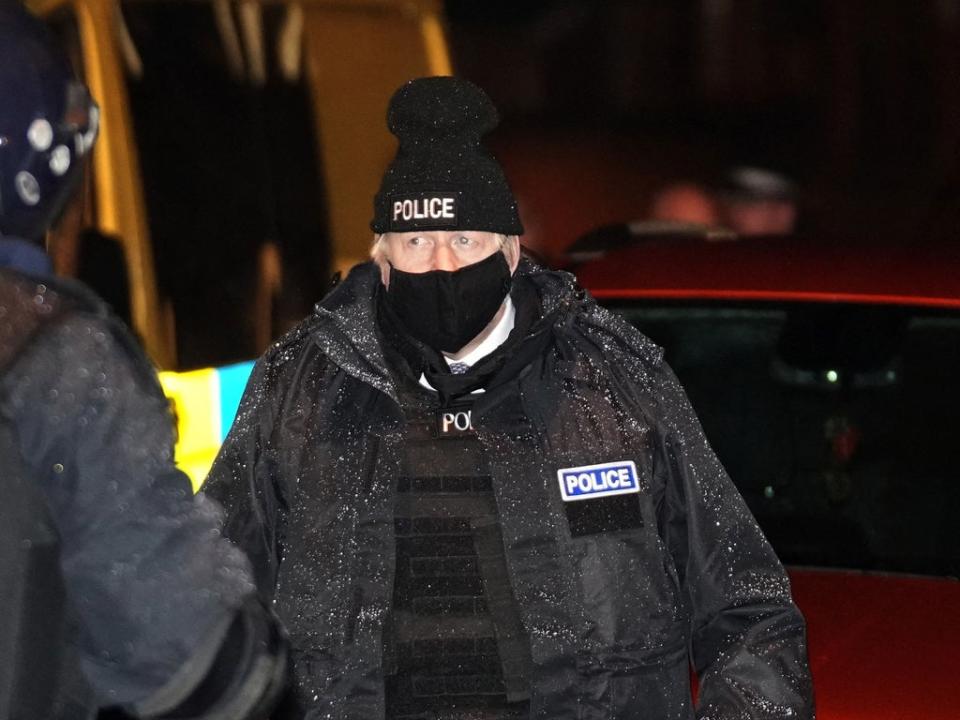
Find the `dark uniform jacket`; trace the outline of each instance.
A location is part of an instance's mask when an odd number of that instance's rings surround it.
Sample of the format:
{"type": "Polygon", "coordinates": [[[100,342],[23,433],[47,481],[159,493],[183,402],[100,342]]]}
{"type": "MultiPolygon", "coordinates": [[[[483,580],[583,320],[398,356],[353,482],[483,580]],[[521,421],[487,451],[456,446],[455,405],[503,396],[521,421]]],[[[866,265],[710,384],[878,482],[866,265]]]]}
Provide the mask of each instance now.
{"type": "MultiPolygon", "coordinates": [[[[552,719],[795,718],[813,718],[803,619],[792,601],[785,572],[709,446],[683,392],[655,345],[577,288],[571,275],[546,271],[523,262],[513,286],[537,291],[541,315],[531,334],[550,333],[547,346],[476,400],[472,422],[489,458],[511,584],[531,646],[531,717],[552,719]],[[557,470],[629,459],[636,464],[641,492],[629,495],[634,522],[619,526],[601,511],[594,521],[571,515],[561,496],[557,470]],[[699,704],[694,712],[690,684],[690,664],[699,676],[699,704]]],[[[369,263],[357,267],[316,309],[315,314],[270,349],[255,368],[235,422],[204,490],[222,501],[228,513],[227,531],[251,556],[261,589],[275,604],[290,633],[300,697],[306,717],[363,720],[385,717],[382,642],[384,620],[390,611],[394,558],[393,509],[404,423],[376,323],[378,269],[369,263]]]]}
{"type": "Polygon", "coordinates": [[[225,633],[244,597],[254,592],[248,564],[241,552],[218,536],[219,510],[211,501],[195,502],[188,479],[173,464],[173,435],[170,410],[152,368],[127,332],[94,295],[77,283],[31,277],[0,267],[0,599],[0,716],[15,718],[84,718],[94,716],[97,706],[139,702],[163,687],[166,701],[177,697],[178,681],[188,688],[206,671],[197,653],[212,636],[225,633]]]}

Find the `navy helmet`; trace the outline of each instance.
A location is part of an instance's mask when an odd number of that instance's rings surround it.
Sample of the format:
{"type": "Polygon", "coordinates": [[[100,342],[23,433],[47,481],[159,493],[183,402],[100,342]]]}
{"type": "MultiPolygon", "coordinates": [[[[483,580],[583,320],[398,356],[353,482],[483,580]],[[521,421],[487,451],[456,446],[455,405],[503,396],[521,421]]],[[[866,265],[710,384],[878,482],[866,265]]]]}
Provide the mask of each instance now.
{"type": "Polygon", "coordinates": [[[0,235],[15,236],[31,240],[41,239],[63,210],[79,177],[83,158],[91,151],[98,129],[99,111],[86,88],[74,75],[67,60],[56,48],[43,24],[31,15],[16,1],[0,0],[0,235]]]}

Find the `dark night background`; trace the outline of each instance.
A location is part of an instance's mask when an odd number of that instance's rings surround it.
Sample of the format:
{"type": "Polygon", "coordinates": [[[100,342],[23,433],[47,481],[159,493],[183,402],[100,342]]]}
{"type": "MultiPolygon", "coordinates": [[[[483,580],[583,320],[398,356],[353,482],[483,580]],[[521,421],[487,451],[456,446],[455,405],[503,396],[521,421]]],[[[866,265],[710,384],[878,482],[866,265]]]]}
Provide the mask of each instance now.
{"type": "Polygon", "coordinates": [[[596,224],[642,218],[652,192],[665,183],[686,180],[709,184],[731,164],[757,164],[789,174],[800,186],[801,231],[845,241],[953,239],[960,227],[957,207],[960,98],[960,0],[840,0],[660,0],[593,2],[574,0],[485,0],[448,0],[445,4],[455,72],[485,87],[500,109],[504,121],[490,142],[515,186],[532,236],[550,236],[549,245],[565,245],[596,224]]]}
{"type": "MultiPolygon", "coordinates": [[[[733,165],[759,165],[788,175],[798,185],[799,234],[831,242],[858,244],[952,242],[960,236],[960,120],[960,0],[515,0],[440,0],[454,71],[484,87],[499,108],[503,123],[488,139],[520,200],[526,243],[554,265],[564,263],[563,250],[598,226],[648,219],[654,193],[673,183],[693,183],[708,189],[733,165]]],[[[124,2],[123,16],[144,71],[126,71],[161,296],[172,298],[180,366],[195,367],[254,357],[268,341],[305,315],[328,287],[330,236],[324,205],[324,174],[318,164],[311,88],[304,74],[287,79],[270,59],[263,83],[233,69],[211,5],[191,2],[124,2]],[[277,247],[284,279],[277,299],[254,290],[265,240],[277,247]],[[211,267],[231,282],[209,283],[211,267]],[[237,308],[226,320],[219,308],[237,308]]],[[[265,3],[262,15],[264,37],[275,41],[286,15],[285,5],[265,3]]],[[[57,15],[52,21],[66,45],[77,45],[77,22],[57,15]]],[[[372,40],[350,48],[352,62],[380,50],[372,40]]]]}

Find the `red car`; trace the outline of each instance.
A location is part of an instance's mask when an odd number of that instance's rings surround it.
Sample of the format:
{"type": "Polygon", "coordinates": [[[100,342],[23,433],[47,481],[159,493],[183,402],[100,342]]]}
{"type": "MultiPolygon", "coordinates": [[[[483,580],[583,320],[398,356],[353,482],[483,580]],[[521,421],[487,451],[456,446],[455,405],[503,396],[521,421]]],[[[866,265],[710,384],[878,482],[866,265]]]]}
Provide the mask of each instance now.
{"type": "Polygon", "coordinates": [[[960,259],[960,249],[947,247],[868,247],[824,245],[791,237],[717,242],[678,239],[641,241],[576,268],[581,285],[665,348],[666,359],[682,381],[713,446],[790,572],[796,599],[806,617],[819,720],[956,720],[960,715],[955,696],[960,659],[960,259]]]}

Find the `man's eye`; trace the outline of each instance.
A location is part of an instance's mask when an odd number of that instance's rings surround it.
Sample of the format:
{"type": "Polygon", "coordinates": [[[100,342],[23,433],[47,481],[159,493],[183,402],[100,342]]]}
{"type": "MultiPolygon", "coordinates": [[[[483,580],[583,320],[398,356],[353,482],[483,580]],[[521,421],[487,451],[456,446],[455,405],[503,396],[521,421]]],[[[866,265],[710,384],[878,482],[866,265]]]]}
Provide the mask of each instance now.
{"type": "Polygon", "coordinates": [[[462,246],[467,246],[473,243],[471,238],[464,236],[460,236],[455,240],[455,244],[462,246]]]}
{"type": "Polygon", "coordinates": [[[408,244],[412,246],[422,246],[425,242],[425,238],[417,236],[409,239],[408,244]]]}

